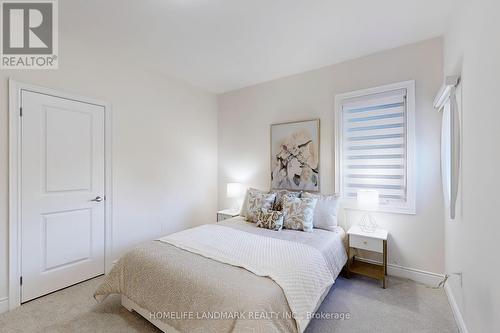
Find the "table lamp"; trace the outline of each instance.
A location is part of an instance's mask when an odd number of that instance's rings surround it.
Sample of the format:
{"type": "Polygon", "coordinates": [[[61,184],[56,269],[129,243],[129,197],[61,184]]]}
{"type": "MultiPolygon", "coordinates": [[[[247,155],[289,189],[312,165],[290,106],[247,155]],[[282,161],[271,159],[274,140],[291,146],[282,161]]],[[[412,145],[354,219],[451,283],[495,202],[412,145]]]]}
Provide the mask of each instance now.
{"type": "Polygon", "coordinates": [[[365,211],[359,223],[359,227],[365,232],[370,233],[374,232],[378,227],[376,222],[370,212],[378,210],[379,206],[379,195],[378,191],[374,190],[357,190],[357,205],[358,209],[365,211]]]}
{"type": "Polygon", "coordinates": [[[242,199],[244,195],[245,190],[242,184],[238,183],[227,183],[226,194],[227,198],[232,199],[234,200],[233,204],[233,208],[238,209],[240,208],[242,203],[242,199]]]}

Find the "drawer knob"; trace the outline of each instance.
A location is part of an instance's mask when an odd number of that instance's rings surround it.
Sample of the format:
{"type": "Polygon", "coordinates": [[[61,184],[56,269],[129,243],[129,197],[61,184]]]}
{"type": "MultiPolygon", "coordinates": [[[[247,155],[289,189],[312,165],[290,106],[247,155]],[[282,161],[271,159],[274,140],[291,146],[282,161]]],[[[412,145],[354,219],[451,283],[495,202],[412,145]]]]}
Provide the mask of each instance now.
{"type": "Polygon", "coordinates": [[[367,242],[368,241],[363,241],[363,245],[364,243],[366,246],[367,242]]]}

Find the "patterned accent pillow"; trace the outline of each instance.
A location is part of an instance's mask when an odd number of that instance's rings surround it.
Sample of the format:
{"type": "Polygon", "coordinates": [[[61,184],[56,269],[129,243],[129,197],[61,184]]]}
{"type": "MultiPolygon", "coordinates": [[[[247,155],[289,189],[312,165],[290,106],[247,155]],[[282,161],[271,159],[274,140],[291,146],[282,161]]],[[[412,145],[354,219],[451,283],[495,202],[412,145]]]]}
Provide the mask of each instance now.
{"type": "Polygon", "coordinates": [[[282,229],[284,220],[283,212],[270,210],[271,211],[261,211],[258,218],[257,224],[256,226],[258,227],[279,231],[282,229]]]}
{"type": "Polygon", "coordinates": [[[317,198],[295,198],[285,197],[283,201],[284,227],[284,228],[296,230],[302,230],[308,232],[313,232],[313,224],[314,210],[318,200],[317,198]]]}
{"type": "Polygon", "coordinates": [[[275,193],[249,192],[248,191],[246,220],[252,222],[257,222],[259,215],[261,211],[271,209],[275,199],[276,195],[275,193]]]}
{"type": "Polygon", "coordinates": [[[251,193],[258,193],[269,194],[269,192],[263,191],[253,188],[248,188],[245,195],[240,212],[240,216],[246,217],[248,210],[248,197],[250,194],[251,193]]]}
{"type": "Polygon", "coordinates": [[[291,197],[294,198],[300,198],[302,193],[302,192],[283,190],[274,191],[275,194],[276,192],[276,199],[274,203],[273,210],[280,211],[282,210],[283,206],[283,200],[285,196],[291,197]]]}
{"type": "Polygon", "coordinates": [[[325,195],[313,194],[305,192],[302,197],[305,198],[318,198],[314,213],[313,224],[314,228],[317,228],[327,230],[334,231],[337,226],[337,217],[339,204],[340,200],[340,196],[336,194],[330,195],[325,195]]]}

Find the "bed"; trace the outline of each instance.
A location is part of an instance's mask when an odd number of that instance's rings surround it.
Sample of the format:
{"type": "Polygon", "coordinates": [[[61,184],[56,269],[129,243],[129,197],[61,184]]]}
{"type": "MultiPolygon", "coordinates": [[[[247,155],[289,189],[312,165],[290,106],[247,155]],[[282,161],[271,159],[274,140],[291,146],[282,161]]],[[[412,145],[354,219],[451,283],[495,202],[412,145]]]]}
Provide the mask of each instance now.
{"type": "Polygon", "coordinates": [[[347,261],[344,230],[339,227],[332,231],[316,229],[311,233],[289,230],[275,231],[256,227],[254,223],[247,222],[240,216],[214,224],[204,225],[167,236],[139,247],[125,254],[116,264],[93,295],[100,301],[111,293],[122,294],[122,305],[130,311],[136,311],[163,331],[169,332],[304,332],[312,314],[316,311],[347,261]]]}

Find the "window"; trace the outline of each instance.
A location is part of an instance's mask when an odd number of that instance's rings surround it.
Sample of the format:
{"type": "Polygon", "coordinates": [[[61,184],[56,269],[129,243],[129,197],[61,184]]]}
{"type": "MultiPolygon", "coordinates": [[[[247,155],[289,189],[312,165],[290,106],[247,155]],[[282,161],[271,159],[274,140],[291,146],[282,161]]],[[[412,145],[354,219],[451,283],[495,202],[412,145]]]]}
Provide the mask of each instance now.
{"type": "Polygon", "coordinates": [[[336,188],[343,196],[346,208],[355,208],[357,191],[366,189],[379,191],[380,211],[415,214],[414,150],[414,121],[415,95],[414,80],[401,83],[338,95],[336,99],[336,131],[337,135],[336,158],[336,188]]]}

